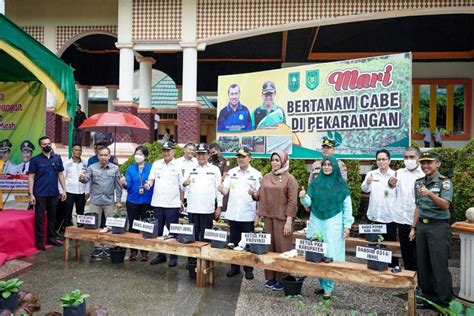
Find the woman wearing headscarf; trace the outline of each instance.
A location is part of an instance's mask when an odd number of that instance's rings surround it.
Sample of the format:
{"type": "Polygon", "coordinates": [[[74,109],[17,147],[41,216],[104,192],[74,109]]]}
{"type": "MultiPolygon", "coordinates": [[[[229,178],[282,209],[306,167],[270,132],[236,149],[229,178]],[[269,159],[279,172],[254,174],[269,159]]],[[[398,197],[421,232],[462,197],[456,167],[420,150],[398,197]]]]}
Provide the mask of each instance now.
{"type": "MultiPolygon", "coordinates": [[[[270,159],[272,171],[264,176],[258,192],[250,188],[249,192],[255,200],[259,201],[258,217],[263,218],[266,233],[271,234],[271,243],[269,247],[269,251],[280,253],[293,249],[292,230],[293,219],[296,215],[297,211],[297,206],[298,184],[296,178],[289,173],[289,158],[287,152],[281,151],[272,154],[270,159]]],[[[274,271],[265,270],[266,287],[278,291],[283,289],[282,279],[288,274],[274,271]]]]}
{"type": "MultiPolygon", "coordinates": [[[[138,233],[138,231],[132,228],[134,220],[143,220],[147,217],[146,212],[151,209],[151,201],[153,190],[145,190],[144,185],[148,178],[151,168],[151,164],[146,161],[149,153],[147,148],[143,146],[138,146],[135,150],[134,155],[135,163],[131,165],[126,169],[125,176],[121,178],[122,185],[127,191],[127,202],[126,200],[127,215],[129,222],[129,232],[138,233]]],[[[138,249],[130,249],[131,251],[129,261],[137,261],[138,249]]],[[[141,250],[141,261],[148,261],[148,251],[141,250]]]]}
{"type": "MultiPolygon", "coordinates": [[[[336,261],[345,262],[345,238],[349,236],[351,226],[355,220],[352,214],[352,206],[349,187],[341,175],[337,161],[334,157],[328,156],[323,159],[322,164],[322,173],[310,183],[307,194],[304,189],[299,194],[300,200],[303,206],[311,208],[310,220],[308,225],[307,236],[309,238],[319,233],[321,233],[327,246],[327,252],[325,256],[336,261]]],[[[330,299],[334,286],[334,281],[327,279],[319,279],[321,288],[315,291],[316,294],[323,294],[323,299],[330,299]]]]}

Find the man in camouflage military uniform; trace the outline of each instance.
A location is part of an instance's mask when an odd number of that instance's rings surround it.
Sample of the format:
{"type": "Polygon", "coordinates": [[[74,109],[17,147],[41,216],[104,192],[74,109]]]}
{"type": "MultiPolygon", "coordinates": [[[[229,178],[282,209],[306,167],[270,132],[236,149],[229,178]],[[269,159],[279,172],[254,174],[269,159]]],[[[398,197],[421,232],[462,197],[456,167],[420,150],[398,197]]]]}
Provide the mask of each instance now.
{"type": "MultiPolygon", "coordinates": [[[[335,152],[335,142],[332,140],[326,138],[325,140],[324,138],[322,145],[322,149],[321,149],[323,157],[329,156],[333,156],[335,152]]],[[[308,183],[312,183],[310,182],[318,175],[321,170],[321,165],[322,159],[319,159],[314,162],[312,166],[312,170],[310,172],[308,183]]],[[[341,173],[341,174],[343,178],[347,183],[347,168],[343,161],[338,159],[337,159],[341,173]]]]}
{"type": "Polygon", "coordinates": [[[417,263],[419,283],[425,297],[447,308],[453,296],[452,277],[448,267],[448,257],[450,246],[450,232],[449,221],[450,215],[449,210],[452,202],[453,192],[453,186],[449,179],[438,172],[441,163],[439,159],[439,155],[435,152],[424,152],[419,160],[422,170],[426,176],[415,181],[415,200],[416,208],[414,217],[413,226],[410,232],[410,241],[416,237],[417,263]]]}

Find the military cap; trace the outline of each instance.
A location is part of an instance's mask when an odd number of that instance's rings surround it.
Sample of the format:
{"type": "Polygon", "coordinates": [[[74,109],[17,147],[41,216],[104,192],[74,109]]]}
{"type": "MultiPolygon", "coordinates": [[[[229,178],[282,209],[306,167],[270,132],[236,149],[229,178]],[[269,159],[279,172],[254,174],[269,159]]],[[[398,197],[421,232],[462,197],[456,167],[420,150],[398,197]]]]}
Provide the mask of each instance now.
{"type": "Polygon", "coordinates": [[[325,138],[327,139],[324,139],[322,143],[322,147],[334,148],[335,146],[335,142],[332,140],[325,138]]]}
{"type": "Polygon", "coordinates": [[[440,158],[439,154],[433,151],[426,151],[428,152],[423,152],[420,158],[419,159],[420,163],[422,161],[439,161],[440,159],[440,158]]]}
{"type": "Polygon", "coordinates": [[[175,148],[175,146],[174,142],[170,141],[165,141],[162,146],[162,149],[165,150],[171,150],[175,148]]]}
{"type": "Polygon", "coordinates": [[[197,146],[196,151],[196,153],[208,153],[209,151],[209,146],[205,143],[201,143],[197,146]]]}
{"type": "Polygon", "coordinates": [[[27,140],[24,140],[20,145],[20,151],[28,150],[32,152],[35,150],[35,146],[33,145],[31,141],[27,140]]]}
{"type": "Polygon", "coordinates": [[[251,154],[250,149],[247,147],[245,146],[241,148],[237,151],[236,156],[250,156],[251,154]]]}
{"type": "Polygon", "coordinates": [[[12,147],[12,143],[7,139],[5,139],[0,142],[0,148],[3,149],[11,149],[12,147]]]}
{"type": "Polygon", "coordinates": [[[262,90],[262,94],[270,93],[274,93],[276,92],[276,88],[274,83],[271,81],[266,81],[263,85],[262,90]]]}

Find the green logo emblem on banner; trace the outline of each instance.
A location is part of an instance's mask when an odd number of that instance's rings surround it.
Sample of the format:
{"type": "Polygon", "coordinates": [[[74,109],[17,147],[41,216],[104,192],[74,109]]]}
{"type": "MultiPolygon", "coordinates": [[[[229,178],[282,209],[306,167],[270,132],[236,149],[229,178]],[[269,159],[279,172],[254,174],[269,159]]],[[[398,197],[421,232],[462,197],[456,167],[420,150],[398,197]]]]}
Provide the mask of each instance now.
{"type": "Polygon", "coordinates": [[[288,73],[288,88],[290,92],[295,92],[299,89],[300,85],[300,73],[298,72],[288,73]]]}
{"type": "Polygon", "coordinates": [[[319,84],[320,75],[319,70],[307,70],[306,73],[306,87],[311,90],[313,90],[317,88],[319,84]]]}

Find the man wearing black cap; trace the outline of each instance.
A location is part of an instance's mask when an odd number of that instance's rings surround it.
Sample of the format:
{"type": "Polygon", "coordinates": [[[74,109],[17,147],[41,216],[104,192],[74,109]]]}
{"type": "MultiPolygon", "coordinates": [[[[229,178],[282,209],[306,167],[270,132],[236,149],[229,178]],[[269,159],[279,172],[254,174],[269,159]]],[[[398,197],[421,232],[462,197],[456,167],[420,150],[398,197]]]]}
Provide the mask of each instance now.
{"type": "Polygon", "coordinates": [[[415,202],[416,206],[412,229],[409,236],[411,241],[416,238],[417,264],[418,270],[419,284],[425,297],[447,308],[453,296],[452,277],[448,267],[448,257],[450,246],[450,231],[449,222],[450,214],[449,210],[452,202],[453,192],[453,187],[451,181],[446,177],[440,174],[438,170],[441,164],[438,153],[430,151],[422,154],[419,160],[422,170],[426,176],[415,182],[415,202]]]}
{"type": "MultiPolygon", "coordinates": [[[[209,147],[210,156],[209,161],[212,165],[216,166],[220,171],[222,179],[225,179],[229,170],[230,170],[230,162],[222,156],[221,152],[222,150],[218,143],[212,143],[209,147]]],[[[222,212],[226,212],[228,201],[228,195],[224,196],[223,201],[222,212]]]]}
{"type": "Polygon", "coordinates": [[[12,144],[8,139],[5,139],[0,142],[0,150],[2,151],[3,169],[3,174],[16,174],[17,169],[17,165],[13,164],[10,160],[10,156],[11,152],[12,144]]]}
{"type": "MultiPolygon", "coordinates": [[[[323,157],[329,156],[333,156],[335,152],[335,143],[332,139],[324,138],[321,150],[323,157]]],[[[312,168],[312,169],[309,176],[308,183],[312,183],[311,182],[319,173],[321,169],[321,164],[322,160],[318,159],[313,163],[312,168]]],[[[345,164],[342,160],[338,159],[337,159],[342,177],[347,183],[347,168],[345,164]]]]}
{"type": "MultiPolygon", "coordinates": [[[[170,224],[174,223],[178,223],[179,217],[179,211],[182,205],[184,196],[182,191],[183,177],[180,164],[174,158],[175,150],[174,152],[175,145],[172,141],[167,141],[162,144],[163,159],[158,160],[153,163],[147,182],[144,187],[147,191],[154,185],[153,194],[151,204],[154,210],[154,218],[159,222],[158,235],[162,237],[165,223],[169,231],[170,224]]],[[[168,261],[165,253],[158,253],[157,257],[150,262],[151,266],[168,261]]],[[[170,255],[169,267],[175,267],[177,264],[177,255],[170,255]]]]}
{"type": "MultiPolygon", "coordinates": [[[[228,175],[225,179],[223,184],[219,186],[219,191],[224,195],[229,194],[229,198],[226,216],[229,224],[230,232],[230,242],[237,246],[241,239],[241,233],[254,232],[254,224],[257,217],[256,212],[256,203],[249,194],[249,190],[258,191],[262,178],[262,174],[250,165],[251,157],[250,151],[246,146],[237,151],[236,155],[239,166],[230,170],[228,175]]],[[[230,270],[226,273],[227,277],[232,277],[240,273],[240,265],[232,264],[230,270]]],[[[244,266],[245,278],[250,280],[254,278],[253,272],[253,268],[244,266]]]]}
{"type": "Polygon", "coordinates": [[[22,155],[22,163],[20,163],[17,167],[17,173],[22,174],[26,174],[28,170],[33,151],[35,150],[35,146],[29,140],[25,140],[20,144],[20,148],[22,155]]]}
{"type": "Polygon", "coordinates": [[[282,123],[286,123],[286,118],[283,109],[279,106],[274,103],[276,96],[276,89],[275,84],[271,81],[267,81],[263,84],[262,91],[262,104],[253,111],[252,116],[252,122],[255,129],[262,128],[266,126],[270,126],[275,125],[282,123]]]}

